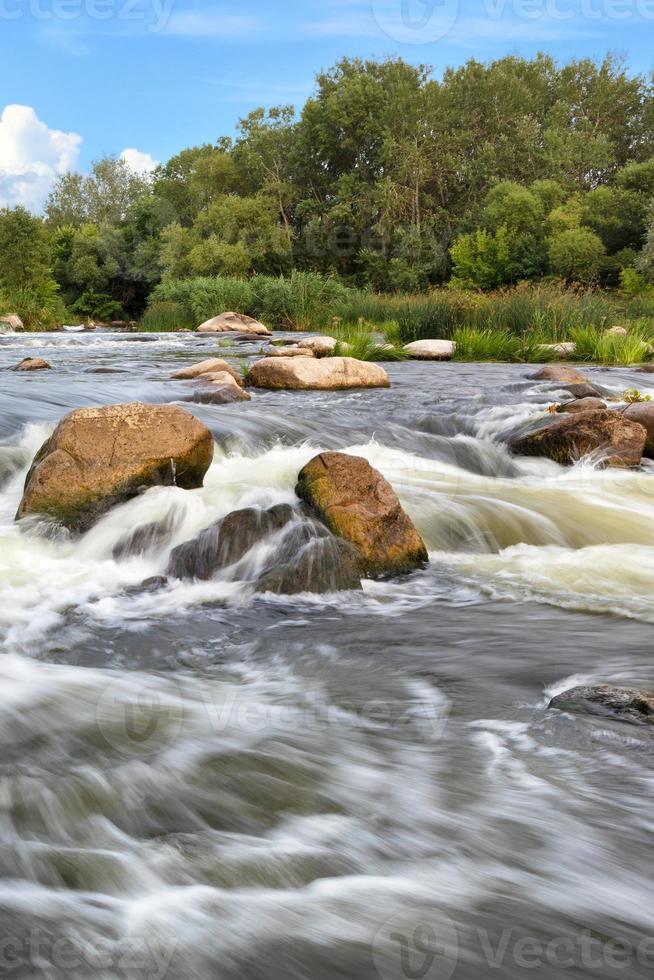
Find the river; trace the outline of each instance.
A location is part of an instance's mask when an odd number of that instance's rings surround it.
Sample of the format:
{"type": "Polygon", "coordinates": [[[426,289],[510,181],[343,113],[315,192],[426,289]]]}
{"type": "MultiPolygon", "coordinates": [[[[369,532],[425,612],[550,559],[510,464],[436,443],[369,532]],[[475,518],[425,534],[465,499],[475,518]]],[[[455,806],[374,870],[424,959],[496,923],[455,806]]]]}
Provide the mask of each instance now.
{"type": "MultiPolygon", "coordinates": [[[[255,356],[261,345],[191,335],[91,333],[0,336],[0,369],[28,356],[45,356],[53,369],[29,374],[0,371],[0,963],[10,977],[202,980],[456,980],[651,977],[654,965],[654,908],[651,891],[653,757],[651,730],[546,709],[552,694],[582,681],[654,685],[654,469],[625,472],[512,458],[501,441],[517,423],[556,400],[556,385],[532,382],[528,365],[414,363],[388,364],[392,389],[343,392],[254,392],[252,402],[220,406],[187,403],[194,383],[170,380],[174,370],[216,353],[238,366],[255,356]],[[297,471],[321,448],[364,455],[390,480],[430,549],[429,568],[392,582],[366,582],[362,593],[289,597],[256,596],[239,581],[174,582],[148,593],[131,587],[164,570],[171,549],[234,508],[293,501],[297,471]],[[28,463],[59,418],[76,406],[135,401],[183,403],[212,429],[217,450],[203,490],[156,488],[112,511],[80,539],[20,530],[13,521],[28,463]],[[131,530],[166,517],[170,532],[146,555],[116,559],[112,550],[131,530]]],[[[620,391],[649,380],[626,369],[588,369],[590,379],[620,391]]]]}

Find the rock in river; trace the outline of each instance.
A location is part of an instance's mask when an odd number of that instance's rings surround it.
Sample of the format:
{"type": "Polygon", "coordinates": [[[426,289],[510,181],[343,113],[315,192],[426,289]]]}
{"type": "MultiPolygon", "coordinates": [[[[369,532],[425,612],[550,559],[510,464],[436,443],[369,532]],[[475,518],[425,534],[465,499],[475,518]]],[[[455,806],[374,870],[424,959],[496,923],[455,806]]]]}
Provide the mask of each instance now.
{"type": "Polygon", "coordinates": [[[557,412],[562,413],[578,413],[582,412],[607,409],[606,403],[600,398],[593,396],[585,396],[572,401],[561,404],[557,407],[557,412]]]}
{"type": "Polygon", "coordinates": [[[563,465],[571,464],[587,454],[593,453],[601,465],[622,467],[638,465],[641,461],[647,434],[644,426],[624,418],[622,414],[616,411],[600,410],[564,416],[545,426],[516,436],[509,442],[513,451],[520,455],[547,457],[563,465]]]}
{"type": "Polygon", "coordinates": [[[408,353],[412,359],[427,360],[435,360],[442,361],[451,359],[456,349],[455,341],[438,339],[424,339],[411,342],[404,346],[404,351],[408,353]]]}
{"type": "Polygon", "coordinates": [[[543,367],[530,377],[534,380],[557,382],[564,384],[587,384],[587,378],[578,370],[569,366],[561,364],[551,364],[543,367]]]}
{"type": "Polygon", "coordinates": [[[21,372],[26,371],[32,371],[50,369],[51,365],[47,361],[42,358],[32,358],[26,357],[16,365],[13,370],[21,372]]]}
{"type": "Polygon", "coordinates": [[[335,390],[356,388],[390,387],[386,370],[376,363],[360,361],[349,357],[330,357],[318,359],[310,357],[280,358],[271,357],[260,360],[254,363],[249,372],[249,381],[253,386],[271,389],[284,389],[303,390],[318,389],[335,390]]]}
{"type": "Polygon", "coordinates": [[[17,520],[33,514],[43,514],[55,519],[74,531],[84,531],[113,506],[135,496],[149,487],[157,485],[175,485],[189,489],[200,487],[213,458],[213,441],[210,431],[185,409],[174,406],[132,403],[79,409],[65,416],[37,454],[27,475],[24,492],[17,514],[17,520]]]}
{"type": "Polygon", "coordinates": [[[232,376],[237,383],[241,384],[242,380],[235,369],[226,361],[220,358],[209,358],[202,361],[179,370],[172,377],[179,380],[195,379],[212,373],[225,371],[232,375],[232,376]]]}
{"type": "Polygon", "coordinates": [[[313,458],[300,472],[296,489],[298,496],[309,504],[332,532],[352,544],[361,555],[363,573],[373,576],[404,573],[423,565],[428,559],[426,547],[391,486],[364,458],[337,452],[324,452],[313,458]]]}
{"type": "Polygon", "coordinates": [[[238,332],[242,334],[269,335],[270,331],[266,326],[253,318],[246,315],[229,311],[219,315],[204,322],[197,328],[197,333],[238,332]]]}
{"type": "Polygon", "coordinates": [[[610,717],[634,724],[654,724],[654,691],[647,691],[606,685],[580,686],[569,689],[554,697],[548,707],[569,711],[610,717]]]}

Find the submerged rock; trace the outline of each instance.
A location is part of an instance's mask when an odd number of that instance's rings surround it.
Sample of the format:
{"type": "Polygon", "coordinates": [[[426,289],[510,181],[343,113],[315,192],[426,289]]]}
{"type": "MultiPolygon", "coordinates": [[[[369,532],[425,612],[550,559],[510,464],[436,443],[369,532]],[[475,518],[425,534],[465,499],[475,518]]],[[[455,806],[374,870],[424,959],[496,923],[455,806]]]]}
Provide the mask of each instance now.
{"type": "Polygon", "coordinates": [[[324,452],[313,458],[300,472],[296,489],[298,496],[309,504],[332,532],[352,544],[361,555],[363,573],[373,576],[407,573],[424,564],[428,559],[426,547],[389,483],[364,458],[336,452],[324,452]]]}
{"type": "Polygon", "coordinates": [[[112,550],[112,556],[116,561],[131,557],[148,555],[160,549],[170,537],[178,525],[179,520],[172,511],[160,520],[138,526],[120,538],[112,550]]]}
{"type": "Polygon", "coordinates": [[[200,487],[213,458],[213,440],[210,431],[190,413],[176,406],[132,403],[79,409],[66,415],[37,454],[27,475],[24,492],[16,517],[20,519],[32,514],[46,514],[75,531],[84,531],[110,508],[135,496],[149,487],[157,485],[174,485],[189,489],[200,487]]]}
{"type": "Polygon", "coordinates": [[[600,395],[600,391],[596,388],[585,381],[584,383],[578,383],[568,384],[564,386],[566,389],[575,399],[580,400],[586,398],[598,398],[600,395]]]}
{"type": "Polygon", "coordinates": [[[427,360],[450,360],[455,352],[456,346],[455,342],[450,340],[432,339],[422,339],[406,344],[403,349],[408,353],[412,359],[427,360]]]}
{"type": "Polygon", "coordinates": [[[249,372],[249,382],[256,387],[273,389],[310,390],[336,390],[356,388],[390,387],[387,371],[376,363],[360,361],[350,357],[330,357],[319,359],[309,357],[289,358],[268,357],[254,363],[249,372]]]}
{"type": "Polygon", "coordinates": [[[182,369],[173,374],[172,378],[180,380],[195,379],[202,376],[218,372],[226,372],[230,374],[239,385],[242,380],[235,369],[226,361],[220,358],[209,358],[182,369]]]}
{"type": "Polygon", "coordinates": [[[599,463],[604,466],[626,467],[640,465],[646,438],[646,430],[642,425],[625,419],[620,412],[601,410],[580,413],[572,416],[565,416],[544,427],[514,437],[510,442],[511,449],[519,455],[547,457],[563,465],[571,464],[588,454],[595,454],[599,463]]]}
{"type": "Polygon", "coordinates": [[[228,567],[241,559],[252,547],[283,527],[293,518],[294,512],[290,505],[280,504],[265,510],[253,507],[234,511],[204,530],[195,538],[183,543],[171,552],[166,574],[175,578],[209,580],[218,570],[228,567]]]}
{"type": "Polygon", "coordinates": [[[197,329],[197,333],[238,332],[242,334],[269,335],[270,331],[266,326],[253,318],[246,315],[229,311],[223,313],[200,324],[197,329]]]}
{"type": "Polygon", "coordinates": [[[561,404],[557,408],[558,413],[566,413],[574,414],[582,412],[600,410],[606,409],[606,403],[598,397],[590,396],[584,396],[573,401],[561,404]]]}
{"type": "Polygon", "coordinates": [[[588,384],[587,379],[584,374],[578,370],[569,366],[560,364],[551,364],[543,367],[530,377],[534,380],[560,382],[566,384],[588,384]]]}
{"type": "Polygon", "coordinates": [[[579,686],[569,689],[554,697],[549,704],[550,708],[614,718],[618,720],[634,724],[654,724],[654,692],[606,685],[595,686],[579,686]]]}
{"type": "Polygon", "coordinates": [[[654,403],[643,402],[631,404],[622,412],[624,418],[641,425],[645,428],[647,435],[644,451],[644,455],[649,458],[654,458],[654,403]]]}
{"type": "Polygon", "coordinates": [[[305,520],[291,526],[284,535],[274,562],[265,570],[256,583],[256,592],[271,592],[276,594],[323,593],[361,589],[362,564],[358,551],[344,540],[331,534],[325,526],[314,520],[305,520]]]}
{"type": "Polygon", "coordinates": [[[27,357],[20,361],[13,369],[13,370],[21,372],[26,371],[31,371],[51,369],[51,365],[43,358],[31,358],[27,357]]]}

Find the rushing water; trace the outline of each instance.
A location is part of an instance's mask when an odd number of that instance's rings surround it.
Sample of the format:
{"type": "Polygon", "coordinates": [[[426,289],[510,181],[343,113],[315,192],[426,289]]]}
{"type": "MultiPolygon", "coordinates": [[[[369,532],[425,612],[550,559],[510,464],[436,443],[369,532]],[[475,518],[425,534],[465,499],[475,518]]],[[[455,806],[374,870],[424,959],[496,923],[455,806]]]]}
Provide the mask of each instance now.
{"type": "MultiPolygon", "coordinates": [[[[392,389],[338,393],[254,393],[252,402],[221,406],[187,404],[193,383],[170,380],[173,370],[214,353],[240,364],[261,346],[191,336],[93,334],[0,337],[0,369],[27,355],[47,357],[54,370],[29,374],[0,372],[0,822],[0,973],[19,978],[251,978],[255,980],[357,980],[648,977],[654,969],[654,910],[651,899],[652,739],[647,730],[545,710],[551,694],[575,683],[605,681],[654,686],[654,472],[599,471],[583,462],[570,469],[509,456],[502,439],[516,424],[556,400],[557,386],[529,382],[526,366],[415,363],[388,366],[392,389]],[[298,469],[324,447],[365,455],[390,480],[429,546],[430,566],[412,576],[333,596],[259,597],[233,576],[140,592],[129,587],[162,573],[172,548],[236,507],[292,502],[298,469]],[[210,427],[217,443],[214,462],[200,491],[157,488],[111,512],[82,538],[44,537],[12,523],[28,463],[57,420],[73,407],[134,400],[183,403],[210,427]],[[114,547],[138,527],[166,517],[168,534],[142,556],[115,559],[114,547]]],[[[594,380],[620,391],[647,378],[618,370],[589,372],[594,380]]]]}

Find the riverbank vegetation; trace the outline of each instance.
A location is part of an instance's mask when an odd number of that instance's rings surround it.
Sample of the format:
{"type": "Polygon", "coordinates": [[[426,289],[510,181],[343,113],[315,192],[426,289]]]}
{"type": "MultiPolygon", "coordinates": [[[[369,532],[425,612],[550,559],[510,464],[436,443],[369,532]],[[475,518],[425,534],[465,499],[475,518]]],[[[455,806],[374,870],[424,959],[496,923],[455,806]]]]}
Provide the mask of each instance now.
{"type": "Polygon", "coordinates": [[[541,54],[531,61],[512,56],[485,65],[473,60],[436,78],[428,68],[411,66],[400,59],[369,61],[346,59],[317,77],[315,91],[298,113],[292,106],[256,110],[240,121],[236,137],[185,149],[146,177],[133,173],[123,161],[109,157],[95,163],[89,175],[66,173],[56,182],[42,217],[17,208],[0,211],[0,302],[4,312],[17,312],[31,329],[65,321],[139,319],[146,330],[189,328],[223,310],[234,309],[287,329],[324,329],[335,323],[396,324],[397,340],[461,335],[461,347],[482,349],[492,331],[496,347],[516,346],[510,338],[538,336],[548,343],[570,338],[570,330],[593,330],[654,317],[654,86],[651,78],[632,74],[616,59],[572,61],[564,66],[541,54]]]}

